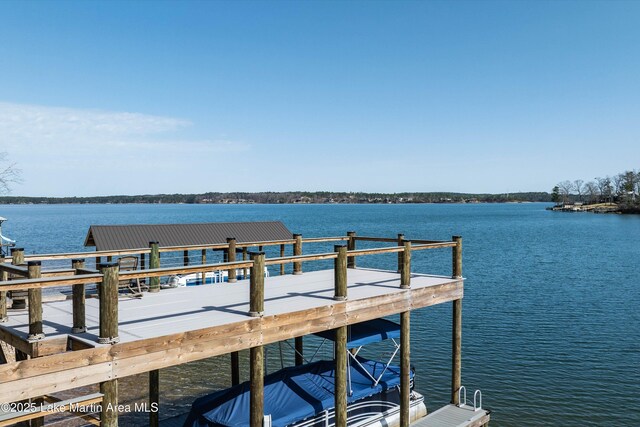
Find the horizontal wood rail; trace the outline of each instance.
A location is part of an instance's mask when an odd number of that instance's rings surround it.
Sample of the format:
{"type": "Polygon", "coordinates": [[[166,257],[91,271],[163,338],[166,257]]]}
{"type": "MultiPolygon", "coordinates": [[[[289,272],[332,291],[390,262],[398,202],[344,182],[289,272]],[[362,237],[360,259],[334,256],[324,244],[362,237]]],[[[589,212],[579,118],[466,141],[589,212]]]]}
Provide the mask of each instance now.
{"type": "Polygon", "coordinates": [[[148,277],[158,277],[170,275],[198,273],[205,272],[244,268],[250,268],[254,263],[249,260],[247,261],[241,261],[213,264],[197,265],[174,267],[166,267],[154,269],[132,271],[120,272],[119,277],[121,280],[130,279],[136,279],[148,277]]]}
{"type": "Polygon", "coordinates": [[[3,263],[4,264],[0,264],[0,271],[4,271],[10,274],[26,277],[28,276],[28,268],[11,264],[3,263]]]}
{"type": "MultiPolygon", "coordinates": [[[[136,249],[116,250],[94,251],[53,254],[41,254],[25,255],[25,261],[45,261],[84,258],[109,257],[131,255],[135,255],[150,254],[150,248],[138,248],[136,249]]],[[[230,248],[227,243],[221,243],[219,244],[172,246],[160,247],[158,252],[173,252],[195,250],[222,250],[230,248]]],[[[296,239],[288,239],[284,240],[245,242],[235,244],[238,249],[261,246],[272,246],[290,244],[294,244],[296,239]]],[[[348,237],[320,237],[318,238],[303,238],[302,243],[324,243],[342,241],[348,240],[348,237]]],[[[22,267],[13,266],[17,268],[22,267]]]]}
{"type": "Polygon", "coordinates": [[[102,279],[102,274],[88,274],[86,275],[69,276],[59,277],[51,277],[32,279],[22,279],[0,282],[0,288],[2,291],[17,290],[23,290],[53,287],[67,286],[81,284],[101,283],[102,279]]]}
{"type": "Polygon", "coordinates": [[[333,253],[325,253],[321,254],[315,254],[296,256],[282,257],[266,259],[265,264],[268,265],[276,265],[287,264],[297,262],[303,262],[324,260],[333,259],[337,258],[337,254],[333,253]]]}

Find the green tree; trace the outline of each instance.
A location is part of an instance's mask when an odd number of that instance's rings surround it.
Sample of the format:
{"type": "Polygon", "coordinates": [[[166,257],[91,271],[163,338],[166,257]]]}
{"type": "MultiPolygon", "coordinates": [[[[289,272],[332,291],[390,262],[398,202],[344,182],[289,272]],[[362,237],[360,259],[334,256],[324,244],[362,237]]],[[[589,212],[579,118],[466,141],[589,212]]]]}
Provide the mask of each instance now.
{"type": "Polygon", "coordinates": [[[552,201],[557,204],[559,203],[561,199],[560,190],[559,186],[557,185],[553,187],[551,197],[552,201]]]}

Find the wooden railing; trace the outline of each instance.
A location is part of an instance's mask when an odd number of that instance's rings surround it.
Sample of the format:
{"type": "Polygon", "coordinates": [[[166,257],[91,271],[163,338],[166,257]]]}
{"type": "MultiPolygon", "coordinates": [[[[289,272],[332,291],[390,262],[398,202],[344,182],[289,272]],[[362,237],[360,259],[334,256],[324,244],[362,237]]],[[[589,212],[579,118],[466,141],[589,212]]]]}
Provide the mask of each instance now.
{"type": "Polygon", "coordinates": [[[398,253],[398,270],[401,274],[400,288],[410,288],[411,253],[416,251],[445,248],[452,248],[452,278],[461,277],[461,239],[457,237],[450,241],[416,240],[406,240],[402,234],[395,238],[373,237],[357,237],[353,231],[344,237],[301,238],[300,234],[289,240],[238,243],[232,237],[224,244],[169,247],[158,247],[156,241],[147,249],[35,255],[24,256],[24,251],[20,249],[13,252],[12,263],[0,263],[0,321],[7,320],[6,291],[14,293],[27,291],[30,304],[29,311],[30,339],[35,340],[43,338],[42,323],[42,289],[50,287],[73,286],[74,333],[86,330],[84,315],[85,284],[99,284],[100,308],[100,332],[98,340],[102,343],[113,343],[118,341],[118,291],[121,280],[148,279],[151,291],[162,276],[202,273],[203,277],[207,272],[228,271],[229,282],[235,280],[235,272],[239,269],[250,269],[250,315],[260,315],[264,309],[264,267],[272,265],[281,265],[280,273],[284,275],[284,265],[293,264],[293,274],[302,274],[303,263],[333,259],[336,273],[335,299],[347,298],[346,279],[346,268],[355,268],[357,257],[363,256],[398,253]],[[206,258],[203,253],[202,264],[171,267],[160,267],[159,252],[202,250],[209,249],[227,251],[229,262],[206,264],[206,258]],[[85,269],[83,257],[105,257],[149,254],[149,268],[133,271],[119,271],[118,264],[113,262],[99,263],[97,270],[85,269]],[[333,252],[310,254],[302,254],[302,244],[323,243],[344,241],[347,245],[336,245],[333,252]],[[40,261],[72,259],[72,268],[50,272],[40,270],[40,261]],[[262,247],[281,245],[280,254],[284,255],[282,245],[293,244],[293,255],[266,259],[262,247]],[[393,243],[398,246],[360,249],[356,248],[356,241],[393,243]],[[245,249],[258,246],[259,252],[249,252],[245,249]],[[236,260],[235,253],[242,253],[244,260],[236,260]],[[23,265],[26,260],[29,266],[23,265]]]}

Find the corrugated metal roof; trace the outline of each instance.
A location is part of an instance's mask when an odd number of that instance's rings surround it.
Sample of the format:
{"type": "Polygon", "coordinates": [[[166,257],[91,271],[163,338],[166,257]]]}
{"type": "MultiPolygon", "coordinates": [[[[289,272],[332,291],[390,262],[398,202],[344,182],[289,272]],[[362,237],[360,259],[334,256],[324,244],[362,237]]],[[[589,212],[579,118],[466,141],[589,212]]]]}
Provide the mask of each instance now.
{"type": "Polygon", "coordinates": [[[266,222],[209,223],[179,224],[147,224],[125,225],[94,225],[90,226],[85,242],[85,246],[95,246],[97,251],[106,250],[119,250],[143,248],[147,248],[150,241],[158,241],[161,247],[174,246],[199,245],[226,243],[226,239],[235,237],[239,243],[247,242],[283,240],[292,239],[292,233],[279,221],[266,222]]]}

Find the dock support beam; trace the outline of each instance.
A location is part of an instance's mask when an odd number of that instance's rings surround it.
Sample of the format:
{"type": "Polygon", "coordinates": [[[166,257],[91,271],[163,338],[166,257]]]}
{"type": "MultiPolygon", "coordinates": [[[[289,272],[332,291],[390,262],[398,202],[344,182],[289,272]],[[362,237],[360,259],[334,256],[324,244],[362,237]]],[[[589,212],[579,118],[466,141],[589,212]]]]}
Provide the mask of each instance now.
{"type": "Polygon", "coordinates": [[[339,301],[345,301],[347,298],[347,246],[341,245],[334,245],[334,251],[337,252],[337,256],[334,260],[334,300],[339,301]]]}
{"type": "Polygon", "coordinates": [[[301,336],[295,338],[295,366],[300,366],[304,364],[304,338],[305,337],[301,336]]]}
{"type": "MultiPolygon", "coordinates": [[[[42,288],[28,289],[28,298],[29,302],[28,306],[29,320],[29,332],[28,339],[30,342],[40,340],[44,338],[42,319],[42,288]]],[[[28,261],[28,279],[36,279],[41,277],[41,261],[28,261]]]]}
{"type": "Polygon", "coordinates": [[[236,351],[230,354],[231,358],[231,385],[234,386],[240,384],[240,380],[239,357],[239,353],[240,352],[236,351]]]}
{"type": "Polygon", "coordinates": [[[252,317],[262,317],[264,310],[264,276],[265,256],[264,252],[250,252],[250,258],[253,262],[250,271],[250,310],[249,315],[252,317]]]}
{"type": "MultiPolygon", "coordinates": [[[[201,252],[201,264],[204,265],[206,264],[206,259],[207,259],[206,255],[207,253],[206,249],[202,249],[201,252]]],[[[203,284],[206,283],[206,272],[202,272],[201,275],[201,279],[203,284]]]]}
{"type": "Polygon", "coordinates": [[[149,372],[149,427],[159,427],[159,412],[160,386],[160,370],[153,370],[149,372]]]}
{"type": "Polygon", "coordinates": [[[400,427],[408,427],[410,423],[410,311],[400,313],[400,327],[401,331],[400,344],[400,356],[401,362],[400,371],[400,427]]]}
{"type": "MultiPolygon", "coordinates": [[[[0,323],[8,322],[7,309],[7,291],[0,291],[0,323]]],[[[8,280],[8,273],[2,269],[0,272],[0,281],[4,282],[8,280]]],[[[5,261],[3,257],[0,262],[4,263],[5,261]]]]}
{"type": "MultiPolygon", "coordinates": [[[[79,284],[77,285],[73,285],[72,292],[73,323],[72,333],[82,333],[86,332],[86,320],[85,297],[86,299],[85,290],[85,284],[79,284]]],[[[77,274],[77,270],[85,268],[85,259],[72,259],[72,268],[75,269],[77,274]]]]}
{"type": "MultiPolygon", "coordinates": [[[[400,427],[408,427],[410,423],[410,311],[400,312],[400,358],[401,362],[400,371],[400,427]]],[[[404,240],[404,235],[398,234],[398,242],[404,247],[404,251],[398,253],[399,268],[401,275],[401,289],[410,289],[411,283],[411,240],[404,240]]]]}
{"type": "MultiPolygon", "coordinates": [[[[401,272],[402,270],[403,254],[402,252],[398,252],[397,256],[398,260],[398,270],[396,271],[401,272]]],[[[403,246],[404,244],[404,234],[399,233],[397,236],[397,242],[398,246],[403,246]]]]}
{"type": "MultiPolygon", "coordinates": [[[[280,257],[284,257],[285,255],[285,247],[287,247],[283,244],[281,244],[280,247],[280,257]]],[[[285,273],[285,264],[281,264],[280,267],[280,275],[284,275],[285,273]]]]}
{"type": "MultiPolygon", "coordinates": [[[[356,249],[356,242],[355,238],[356,236],[356,232],[354,231],[348,231],[347,234],[348,238],[347,247],[348,251],[352,251],[356,249]]],[[[349,256],[348,259],[347,264],[348,268],[356,268],[356,257],[352,256],[349,256]]]]}
{"type": "MultiPolygon", "coordinates": [[[[155,269],[160,267],[159,243],[157,241],[149,242],[150,251],[149,258],[149,269],[155,269]]],[[[160,292],[160,277],[151,277],[149,280],[149,292],[160,292]]]]}
{"type": "Polygon", "coordinates": [[[103,395],[102,408],[100,419],[100,427],[118,427],[118,413],[117,409],[118,403],[118,382],[117,378],[112,380],[100,383],[100,391],[103,395]]]}
{"type": "MultiPolygon", "coordinates": [[[[293,256],[302,256],[302,234],[293,234],[293,238],[295,241],[293,248],[293,256]]],[[[293,269],[293,274],[298,275],[302,274],[302,262],[294,262],[293,269]]]]}
{"type": "MultiPolygon", "coordinates": [[[[335,371],[335,393],[334,397],[335,415],[335,427],[346,427],[347,423],[347,326],[343,326],[335,330],[336,337],[335,348],[336,362],[335,371]]],[[[343,245],[336,245],[333,250],[338,253],[337,257],[334,261],[334,300],[339,301],[347,301],[347,247],[343,245]]]]}
{"type": "MultiPolygon", "coordinates": [[[[236,262],[236,238],[228,238],[226,239],[228,246],[228,262],[236,262]]],[[[228,271],[228,282],[233,283],[237,281],[236,274],[236,270],[237,269],[233,268],[228,271]]]]}
{"type": "Polygon", "coordinates": [[[335,377],[335,404],[335,427],[347,427],[347,339],[347,326],[343,326],[335,329],[336,338],[335,347],[336,358],[335,377]]]}
{"type": "MultiPolygon", "coordinates": [[[[451,390],[451,403],[455,404],[459,404],[458,391],[461,385],[461,353],[462,319],[462,299],[453,300],[452,321],[452,367],[451,390]]],[[[459,236],[453,236],[453,240],[457,245],[453,247],[452,264],[452,278],[462,278],[462,238],[459,236]]]]}
{"type": "Polygon", "coordinates": [[[118,295],[119,267],[117,263],[113,262],[111,263],[103,263],[98,266],[100,271],[103,275],[102,282],[99,286],[99,297],[100,301],[99,314],[99,335],[98,342],[101,344],[113,344],[119,342],[118,329],[118,295]]]}
{"type": "Polygon", "coordinates": [[[250,427],[263,427],[264,411],[264,350],[263,346],[259,346],[250,348],[250,427]]]}
{"type": "MultiPolygon", "coordinates": [[[[11,291],[12,305],[12,309],[22,309],[26,308],[26,300],[27,292],[23,291],[11,291]]],[[[11,251],[12,259],[11,263],[14,265],[20,265],[24,264],[24,248],[12,248],[11,251]]]]}

